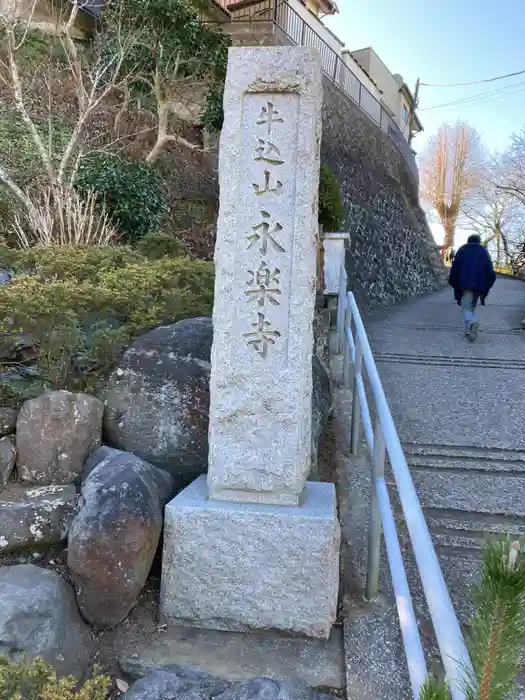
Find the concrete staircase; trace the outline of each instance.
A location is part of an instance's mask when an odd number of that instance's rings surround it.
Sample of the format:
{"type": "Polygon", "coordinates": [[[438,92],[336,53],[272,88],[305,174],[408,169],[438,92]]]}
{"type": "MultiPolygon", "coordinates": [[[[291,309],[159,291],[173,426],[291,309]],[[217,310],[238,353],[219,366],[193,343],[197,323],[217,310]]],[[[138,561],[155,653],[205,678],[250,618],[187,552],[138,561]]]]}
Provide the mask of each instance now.
{"type": "MultiPolygon", "coordinates": [[[[518,281],[502,280],[498,282],[489,307],[481,312],[482,332],[479,344],[469,345],[462,336],[458,309],[451,303],[449,290],[404,304],[366,319],[365,325],[418,495],[460,623],[466,627],[473,610],[471,589],[479,573],[486,538],[508,534],[516,536],[525,532],[525,337],[517,331],[525,306],[525,286],[518,281]]],[[[351,651],[374,636],[389,639],[379,655],[375,649],[370,653],[380,661],[373,698],[411,698],[394,604],[394,598],[385,551],[382,555],[380,582],[382,597],[375,606],[364,606],[362,599],[366,561],[366,505],[369,495],[369,462],[365,451],[356,458],[350,455],[342,437],[340,467],[345,473],[348,507],[343,503],[348,562],[345,570],[347,618],[345,629],[349,699],[362,697],[352,690],[359,676],[371,677],[363,659],[357,667],[351,651]],[[384,678],[392,667],[403,668],[398,682],[385,688],[384,678]],[[365,609],[368,622],[362,622],[365,609]]],[[[387,469],[387,477],[412,594],[429,669],[438,674],[442,672],[433,630],[391,472],[387,469]]],[[[338,413],[342,434],[349,431],[350,390],[339,387],[338,413]]],[[[525,677],[516,695],[516,700],[525,700],[525,677]]]]}

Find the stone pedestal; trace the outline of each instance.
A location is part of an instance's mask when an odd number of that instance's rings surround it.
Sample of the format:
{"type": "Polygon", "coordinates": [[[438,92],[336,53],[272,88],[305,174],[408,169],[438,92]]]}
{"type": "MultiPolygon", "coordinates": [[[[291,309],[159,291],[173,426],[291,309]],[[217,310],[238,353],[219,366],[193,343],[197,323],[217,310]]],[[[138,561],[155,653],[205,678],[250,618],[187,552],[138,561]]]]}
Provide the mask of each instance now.
{"type": "Polygon", "coordinates": [[[339,573],[339,527],[335,510],[335,490],[333,484],[308,483],[304,491],[304,501],[302,507],[233,503],[209,499],[205,477],[200,477],[166,506],[161,607],[164,621],[223,630],[274,629],[327,639],[336,614],[339,573]]]}
{"type": "Polygon", "coordinates": [[[318,50],[304,47],[230,48],[224,99],[224,124],[219,145],[220,205],[215,256],[216,277],[213,320],[214,332],[210,388],[209,465],[207,481],[199,479],[167,505],[160,613],[169,620],[218,629],[276,629],[326,638],[336,615],[339,535],[333,484],[305,484],[311,467],[312,377],[313,322],[316,287],[316,257],[322,92],[322,72],[318,50]]]}

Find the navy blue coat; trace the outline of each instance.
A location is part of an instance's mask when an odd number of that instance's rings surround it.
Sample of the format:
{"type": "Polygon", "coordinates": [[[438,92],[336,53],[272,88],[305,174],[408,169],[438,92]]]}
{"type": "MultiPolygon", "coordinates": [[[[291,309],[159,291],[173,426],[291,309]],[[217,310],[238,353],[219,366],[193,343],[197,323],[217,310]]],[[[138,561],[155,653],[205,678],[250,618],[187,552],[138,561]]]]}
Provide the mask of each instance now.
{"type": "Polygon", "coordinates": [[[463,290],[472,290],[478,293],[482,304],[496,280],[496,276],[490,256],[486,248],[479,243],[467,243],[458,250],[453,260],[449,276],[449,285],[453,287],[455,300],[460,304],[463,290]]]}

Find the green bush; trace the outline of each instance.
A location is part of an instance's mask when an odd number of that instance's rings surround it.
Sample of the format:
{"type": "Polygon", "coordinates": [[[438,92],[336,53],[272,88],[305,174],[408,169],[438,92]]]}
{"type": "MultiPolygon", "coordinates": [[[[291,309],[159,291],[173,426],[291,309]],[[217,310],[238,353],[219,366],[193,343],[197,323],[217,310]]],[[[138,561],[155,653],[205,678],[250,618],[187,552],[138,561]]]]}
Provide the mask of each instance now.
{"type": "Polygon", "coordinates": [[[142,261],[144,257],[130,247],[122,246],[90,246],[86,245],[74,247],[58,246],[35,247],[23,250],[19,250],[4,246],[0,246],[0,266],[8,268],[19,274],[29,274],[43,282],[54,280],[74,280],[78,282],[88,282],[95,279],[106,270],[118,269],[130,264],[142,261]]]}
{"type": "MultiPolygon", "coordinates": [[[[3,403],[16,403],[36,395],[49,388],[94,391],[133,336],[154,327],[186,318],[211,314],[213,299],[213,266],[209,263],[181,258],[151,260],[128,248],[95,247],[89,248],[48,248],[11,252],[10,266],[16,273],[12,282],[0,286],[0,392],[3,403]]],[[[9,249],[0,248],[0,261],[6,260],[9,249]]]]}
{"type": "Polygon", "coordinates": [[[49,665],[39,659],[18,664],[12,663],[0,657],[0,699],[5,700],[102,700],[106,698],[110,684],[110,680],[107,676],[96,675],[78,688],[78,679],[71,677],[57,679],[54,669],[49,665]]]}
{"type": "Polygon", "coordinates": [[[319,212],[318,219],[325,232],[339,231],[344,223],[345,213],[342,202],[339,184],[334,174],[330,168],[323,164],[320,169],[319,194],[319,212]]]}
{"type": "Polygon", "coordinates": [[[83,193],[91,189],[104,201],[105,207],[119,230],[125,243],[134,244],[151,231],[158,229],[165,207],[160,180],[152,168],[143,162],[125,160],[113,153],[91,154],[82,161],[75,184],[77,190],[83,193]]]}
{"type": "Polygon", "coordinates": [[[161,232],[155,232],[146,235],[137,246],[137,251],[149,259],[153,260],[157,260],[164,257],[178,257],[184,254],[184,245],[177,239],[169,234],[161,232]]]}

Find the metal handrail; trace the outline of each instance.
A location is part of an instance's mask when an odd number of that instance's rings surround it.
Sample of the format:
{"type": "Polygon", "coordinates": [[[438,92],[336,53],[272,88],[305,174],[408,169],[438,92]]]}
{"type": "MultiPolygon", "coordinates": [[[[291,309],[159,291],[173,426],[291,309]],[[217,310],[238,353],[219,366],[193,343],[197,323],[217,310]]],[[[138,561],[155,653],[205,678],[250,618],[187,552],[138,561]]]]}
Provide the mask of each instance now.
{"type": "Polygon", "coordinates": [[[358,446],[362,421],[366,440],[371,453],[372,481],[366,593],[368,599],[374,599],[378,593],[381,529],[384,536],[413,696],[414,700],[418,700],[422,684],[428,674],[419,631],[410,593],[395,521],[384,475],[385,459],[387,455],[394,476],[399,498],[443,663],[452,700],[466,700],[465,681],[472,672],[471,662],[456,615],[410,473],[399,437],[391,414],[365,330],[353,293],[347,291],[347,275],[343,266],[340,273],[339,299],[337,311],[338,352],[343,352],[343,379],[347,387],[353,379],[351,438],[351,452],[356,453],[358,446]],[[374,428],[365,388],[365,375],[374,401],[376,421],[374,428]]]}
{"type": "MultiPolygon", "coordinates": [[[[251,0],[247,2],[231,0],[212,0],[217,6],[230,12],[229,22],[273,22],[295,45],[315,47],[319,49],[323,70],[327,77],[370,117],[388,136],[400,152],[406,162],[410,176],[417,187],[419,176],[415,157],[408,142],[397,123],[382,105],[351,70],[341,57],[322,37],[318,32],[297,13],[287,0],[251,0]]],[[[318,18],[313,15],[323,30],[332,33],[318,18]]]]}
{"type": "Polygon", "coordinates": [[[296,44],[317,47],[320,51],[322,66],[326,75],[355,103],[386,133],[405,159],[411,176],[417,186],[419,179],[419,175],[414,155],[407,141],[398,125],[380,103],[355,75],[343,60],[324,40],[293,8],[286,0],[272,0],[275,4],[275,12],[274,21],[285,34],[296,44]],[[298,23],[301,27],[300,32],[295,28],[298,23]]]}

